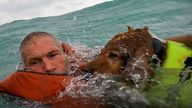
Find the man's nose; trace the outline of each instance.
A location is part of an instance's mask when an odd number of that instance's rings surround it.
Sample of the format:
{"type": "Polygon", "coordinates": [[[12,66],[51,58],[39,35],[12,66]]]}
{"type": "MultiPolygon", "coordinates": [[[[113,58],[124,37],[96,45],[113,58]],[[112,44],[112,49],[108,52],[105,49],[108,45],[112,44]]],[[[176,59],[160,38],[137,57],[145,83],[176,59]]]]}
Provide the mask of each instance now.
{"type": "Polygon", "coordinates": [[[48,73],[51,72],[55,71],[56,67],[54,65],[51,60],[47,59],[44,59],[44,71],[48,73]]]}

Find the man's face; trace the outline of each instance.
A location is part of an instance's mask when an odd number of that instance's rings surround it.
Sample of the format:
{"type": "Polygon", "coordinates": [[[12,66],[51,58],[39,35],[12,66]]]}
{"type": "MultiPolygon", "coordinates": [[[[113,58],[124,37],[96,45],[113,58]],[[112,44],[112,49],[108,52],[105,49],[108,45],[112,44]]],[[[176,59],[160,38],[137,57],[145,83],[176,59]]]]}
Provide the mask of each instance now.
{"type": "Polygon", "coordinates": [[[54,41],[55,40],[49,37],[41,37],[39,38],[34,39],[28,43],[27,44],[24,48],[23,50],[24,54],[23,56],[25,61],[26,68],[31,71],[35,72],[44,73],[50,73],[52,72],[58,74],[64,72],[68,72],[70,69],[70,67],[67,60],[66,59],[63,51],[60,45],[54,41]]]}

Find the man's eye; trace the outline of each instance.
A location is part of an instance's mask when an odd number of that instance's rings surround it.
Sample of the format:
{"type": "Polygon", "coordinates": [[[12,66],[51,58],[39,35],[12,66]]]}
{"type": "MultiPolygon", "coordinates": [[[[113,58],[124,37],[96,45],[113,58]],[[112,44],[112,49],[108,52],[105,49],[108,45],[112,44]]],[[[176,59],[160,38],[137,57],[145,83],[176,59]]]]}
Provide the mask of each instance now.
{"type": "Polygon", "coordinates": [[[59,54],[55,53],[54,54],[50,54],[49,57],[49,58],[53,58],[59,54]]]}
{"type": "Polygon", "coordinates": [[[34,60],[36,61],[33,61],[29,64],[32,65],[40,65],[41,62],[38,60],[34,60]]]}

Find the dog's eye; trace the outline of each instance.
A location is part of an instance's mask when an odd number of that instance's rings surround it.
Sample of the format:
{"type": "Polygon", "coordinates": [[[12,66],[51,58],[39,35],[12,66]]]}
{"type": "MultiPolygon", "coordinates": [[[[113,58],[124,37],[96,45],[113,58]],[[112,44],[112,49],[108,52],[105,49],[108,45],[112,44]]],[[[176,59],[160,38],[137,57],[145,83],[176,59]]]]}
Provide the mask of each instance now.
{"type": "Polygon", "coordinates": [[[107,56],[109,58],[116,58],[120,55],[119,54],[118,52],[112,51],[113,52],[109,52],[107,56]]]}

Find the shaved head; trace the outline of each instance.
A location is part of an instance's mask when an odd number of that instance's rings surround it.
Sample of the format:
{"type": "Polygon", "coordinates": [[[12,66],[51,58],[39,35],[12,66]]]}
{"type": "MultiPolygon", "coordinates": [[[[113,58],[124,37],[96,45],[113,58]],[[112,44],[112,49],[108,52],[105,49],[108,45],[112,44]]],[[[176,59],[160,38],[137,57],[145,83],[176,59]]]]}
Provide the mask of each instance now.
{"type": "Polygon", "coordinates": [[[21,59],[24,65],[24,69],[27,70],[34,72],[43,73],[48,73],[61,74],[64,72],[69,72],[71,68],[69,61],[68,61],[61,45],[54,36],[48,33],[44,32],[34,32],[30,33],[25,37],[21,43],[20,47],[21,59]]]}
{"type": "Polygon", "coordinates": [[[24,64],[26,64],[26,57],[25,53],[29,50],[31,49],[27,49],[26,46],[34,44],[35,45],[37,41],[41,38],[49,38],[53,40],[57,46],[61,48],[61,46],[59,42],[53,35],[46,32],[43,32],[40,31],[36,32],[32,32],[26,35],[26,36],[22,41],[20,45],[20,46],[19,50],[20,48],[21,59],[24,64]]]}

